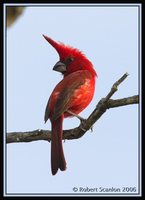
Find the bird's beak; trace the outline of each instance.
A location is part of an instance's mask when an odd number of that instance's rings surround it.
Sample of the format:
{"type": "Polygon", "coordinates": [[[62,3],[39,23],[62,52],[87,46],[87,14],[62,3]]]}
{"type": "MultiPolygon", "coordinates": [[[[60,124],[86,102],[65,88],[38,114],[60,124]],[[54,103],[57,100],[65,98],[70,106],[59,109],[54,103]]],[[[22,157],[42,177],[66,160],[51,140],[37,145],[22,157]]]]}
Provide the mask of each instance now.
{"type": "Polygon", "coordinates": [[[60,62],[57,62],[53,68],[54,71],[59,71],[57,72],[65,73],[66,71],[66,65],[62,62],[58,61],[60,62]]]}

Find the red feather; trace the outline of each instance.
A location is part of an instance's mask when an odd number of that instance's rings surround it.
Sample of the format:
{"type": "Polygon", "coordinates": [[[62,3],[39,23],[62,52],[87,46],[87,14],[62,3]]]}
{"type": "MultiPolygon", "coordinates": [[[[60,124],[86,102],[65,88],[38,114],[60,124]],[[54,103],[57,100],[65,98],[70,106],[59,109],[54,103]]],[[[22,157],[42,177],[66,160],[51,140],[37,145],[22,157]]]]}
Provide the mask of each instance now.
{"type": "Polygon", "coordinates": [[[94,69],[92,64],[86,57],[82,52],[75,48],[56,42],[50,38],[46,36],[44,36],[47,41],[55,48],[58,53],[60,57],[60,62],[57,63],[58,67],[56,71],[63,65],[63,70],[66,65],[66,71],[63,71],[64,79],[59,83],[57,85],[54,89],[48,101],[45,112],[45,122],[50,119],[52,126],[52,133],[51,156],[51,164],[52,174],[54,175],[57,173],[58,169],[62,170],[62,171],[66,169],[66,162],[64,156],[62,145],[62,130],[63,130],[62,126],[64,117],[73,117],[68,111],[78,114],[82,111],[88,106],[92,99],[94,95],[95,87],[95,79],[97,75],[94,69]]]}

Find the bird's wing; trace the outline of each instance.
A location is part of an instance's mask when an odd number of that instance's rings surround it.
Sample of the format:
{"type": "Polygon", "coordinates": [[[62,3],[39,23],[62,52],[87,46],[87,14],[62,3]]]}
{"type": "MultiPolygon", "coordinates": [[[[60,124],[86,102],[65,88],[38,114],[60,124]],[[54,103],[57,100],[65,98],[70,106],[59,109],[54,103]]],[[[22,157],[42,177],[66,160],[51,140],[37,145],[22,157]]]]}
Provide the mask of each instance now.
{"type": "Polygon", "coordinates": [[[78,71],[71,74],[66,77],[56,86],[55,91],[59,90],[59,94],[55,102],[55,103],[52,115],[51,114],[51,119],[54,120],[58,118],[60,116],[66,111],[67,111],[70,106],[71,106],[71,101],[73,97],[74,99],[75,92],[79,87],[85,83],[85,79],[90,75],[85,70],[83,71],[78,71]]]}

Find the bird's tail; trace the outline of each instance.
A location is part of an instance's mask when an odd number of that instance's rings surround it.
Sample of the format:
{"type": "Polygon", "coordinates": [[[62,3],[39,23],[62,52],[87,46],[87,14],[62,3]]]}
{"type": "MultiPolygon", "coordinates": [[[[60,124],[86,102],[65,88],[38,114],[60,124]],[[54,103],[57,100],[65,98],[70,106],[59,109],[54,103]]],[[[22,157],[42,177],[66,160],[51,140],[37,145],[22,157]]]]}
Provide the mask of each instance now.
{"type": "Polygon", "coordinates": [[[52,125],[52,132],[51,149],[51,167],[52,173],[54,176],[57,172],[60,167],[60,170],[64,171],[66,168],[66,163],[63,150],[62,141],[62,127],[63,119],[63,115],[58,118],[59,119],[53,120],[51,121],[52,125]]]}

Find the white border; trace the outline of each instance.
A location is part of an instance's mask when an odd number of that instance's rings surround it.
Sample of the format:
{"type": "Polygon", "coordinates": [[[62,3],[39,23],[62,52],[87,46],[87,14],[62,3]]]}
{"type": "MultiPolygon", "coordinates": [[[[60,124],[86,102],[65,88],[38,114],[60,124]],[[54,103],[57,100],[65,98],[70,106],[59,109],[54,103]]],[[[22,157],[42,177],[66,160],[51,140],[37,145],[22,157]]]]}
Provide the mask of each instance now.
{"type": "Polygon", "coordinates": [[[22,197],[20,196],[27,197],[46,197],[44,196],[52,197],[50,196],[55,197],[63,196],[65,197],[69,196],[78,197],[112,197],[137,197],[142,196],[142,184],[141,186],[142,180],[142,151],[141,153],[142,147],[142,131],[141,126],[142,125],[141,118],[142,106],[141,97],[142,99],[141,90],[142,92],[141,81],[142,83],[141,76],[142,72],[141,68],[142,64],[141,60],[142,56],[142,45],[141,43],[142,37],[141,33],[142,27],[141,28],[142,22],[142,17],[141,19],[142,13],[142,5],[141,3],[129,4],[116,4],[112,3],[108,4],[47,4],[49,3],[45,4],[23,4],[15,3],[17,4],[7,3],[5,4],[3,4],[3,16],[4,16],[3,20],[4,24],[3,31],[4,36],[3,40],[3,44],[4,58],[3,56],[4,62],[4,70],[3,74],[4,78],[4,109],[4,126],[3,133],[4,139],[3,143],[4,157],[3,164],[4,170],[3,177],[4,183],[3,196],[7,196],[11,197],[15,196],[16,197],[22,197]],[[5,58],[6,60],[5,49],[6,51],[5,43],[6,37],[5,39],[6,33],[6,29],[4,25],[6,24],[6,6],[13,6],[11,5],[20,6],[49,6],[53,7],[62,6],[60,7],[67,6],[77,6],[81,7],[88,6],[104,6],[110,6],[108,7],[115,6],[139,6],[140,10],[140,31],[139,29],[140,33],[140,57],[137,59],[140,59],[140,66],[137,66],[140,68],[140,72],[139,77],[140,75],[140,80],[139,84],[140,84],[139,98],[139,102],[140,124],[139,122],[140,130],[140,152],[138,152],[140,156],[139,158],[140,160],[140,183],[138,183],[138,185],[140,184],[140,191],[137,192],[141,193],[136,195],[132,194],[128,195],[121,193],[122,194],[107,195],[107,193],[101,195],[96,193],[96,195],[94,194],[87,195],[84,193],[80,194],[74,193],[74,195],[71,195],[66,193],[66,195],[62,194],[55,195],[49,194],[30,194],[20,195],[22,194],[12,195],[13,194],[10,195],[5,193],[6,189],[5,187],[6,183],[7,180],[5,180],[6,174],[6,154],[5,150],[6,140],[6,132],[5,134],[6,127],[6,123],[5,119],[6,115],[5,110],[6,112],[6,101],[5,97],[6,93],[5,89],[6,85],[5,86],[6,66],[5,58]]]}

